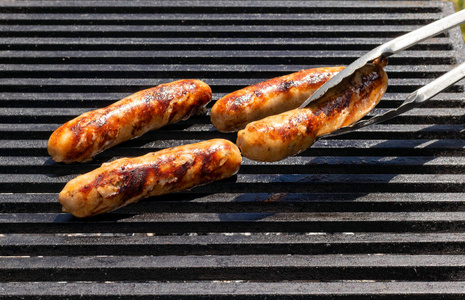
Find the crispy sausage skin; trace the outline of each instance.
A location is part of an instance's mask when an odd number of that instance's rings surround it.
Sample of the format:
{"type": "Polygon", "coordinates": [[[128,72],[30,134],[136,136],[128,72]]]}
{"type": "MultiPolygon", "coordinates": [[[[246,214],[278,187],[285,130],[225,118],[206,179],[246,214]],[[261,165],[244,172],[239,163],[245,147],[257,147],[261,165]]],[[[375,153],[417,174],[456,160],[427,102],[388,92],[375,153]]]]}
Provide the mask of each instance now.
{"type": "Polygon", "coordinates": [[[211,110],[211,121],[218,131],[225,132],[234,132],[244,128],[250,122],[261,119],[268,116],[278,114],[298,107],[323,84],[345,67],[329,67],[327,68],[317,68],[304,70],[255,84],[229,94],[218,100],[213,106],[211,110]]]}
{"type": "Polygon", "coordinates": [[[387,88],[387,75],[383,69],[386,62],[380,62],[366,65],[340,84],[332,89],[320,99],[301,109],[296,109],[273,116],[268,117],[248,124],[245,129],[238,132],[237,143],[241,150],[243,156],[253,160],[270,162],[277,161],[296,154],[310,147],[317,137],[331,132],[341,127],[347,126],[359,120],[377,105],[387,88]]]}
{"type": "Polygon", "coordinates": [[[132,138],[140,136],[148,131],[162,127],[189,117],[201,109],[211,100],[212,92],[207,84],[198,80],[182,80],[164,84],[135,93],[107,107],[85,113],[66,123],[53,132],[48,142],[48,152],[55,161],[69,163],[87,161],[102,151],[132,138]]]}
{"type": "Polygon", "coordinates": [[[100,167],[86,174],[81,175],[68,182],[59,195],[59,202],[63,205],[63,212],[68,212],[77,217],[88,217],[113,210],[144,198],[192,188],[201,185],[232,176],[238,172],[242,159],[240,152],[235,143],[222,139],[213,139],[207,141],[170,148],[133,158],[123,158],[104,164],[100,167]]]}

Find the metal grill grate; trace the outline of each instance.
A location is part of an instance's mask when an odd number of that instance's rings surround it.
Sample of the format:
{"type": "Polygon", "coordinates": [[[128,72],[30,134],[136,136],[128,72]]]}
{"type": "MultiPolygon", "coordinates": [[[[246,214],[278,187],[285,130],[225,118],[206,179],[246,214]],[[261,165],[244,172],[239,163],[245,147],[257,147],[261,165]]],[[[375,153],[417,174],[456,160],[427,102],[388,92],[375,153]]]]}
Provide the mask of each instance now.
{"type": "MultiPolygon", "coordinates": [[[[117,146],[99,155],[92,163],[67,165],[53,163],[46,153],[47,140],[53,130],[76,115],[109,104],[139,90],[182,78],[199,78],[212,86],[215,101],[227,93],[262,80],[312,67],[348,64],[360,55],[391,38],[453,13],[452,4],[441,1],[18,1],[0,1],[0,298],[145,298],[154,297],[176,299],[202,296],[279,299],[286,298],[345,299],[460,299],[465,293],[465,167],[463,122],[465,97],[462,81],[420,107],[385,124],[373,126],[343,137],[321,140],[303,154],[275,163],[256,163],[246,159],[237,177],[187,191],[145,200],[112,213],[81,221],[61,212],[56,196],[69,179],[93,169],[114,157],[135,156],[168,147],[219,137],[235,141],[235,134],[222,134],[213,129],[208,116],[198,116],[117,146]]],[[[390,80],[389,90],[374,113],[397,106],[408,94],[464,60],[464,44],[457,28],[392,57],[387,70],[390,80]]]]}

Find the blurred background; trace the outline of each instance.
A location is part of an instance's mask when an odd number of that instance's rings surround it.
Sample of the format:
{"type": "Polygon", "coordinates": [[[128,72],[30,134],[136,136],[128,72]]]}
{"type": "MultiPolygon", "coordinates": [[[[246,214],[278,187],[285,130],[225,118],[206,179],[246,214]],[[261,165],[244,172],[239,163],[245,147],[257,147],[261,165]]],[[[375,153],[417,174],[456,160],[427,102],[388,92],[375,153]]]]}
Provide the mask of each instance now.
{"type": "Polygon", "coordinates": [[[456,6],[457,10],[463,9],[464,7],[464,1],[462,0],[454,0],[450,1],[453,2],[456,6]]]}
{"type": "MultiPolygon", "coordinates": [[[[458,11],[465,8],[464,5],[464,0],[449,0],[454,3],[455,6],[457,11],[458,11]]],[[[463,34],[465,40],[465,24],[462,24],[461,26],[462,30],[462,34],[463,34]]]]}

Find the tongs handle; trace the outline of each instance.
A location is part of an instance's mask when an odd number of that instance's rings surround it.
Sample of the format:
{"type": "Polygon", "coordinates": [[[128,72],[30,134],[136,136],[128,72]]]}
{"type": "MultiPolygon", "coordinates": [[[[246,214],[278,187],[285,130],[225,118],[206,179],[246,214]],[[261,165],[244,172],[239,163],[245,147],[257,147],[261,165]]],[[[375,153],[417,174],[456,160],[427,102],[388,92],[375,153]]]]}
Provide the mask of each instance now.
{"type": "Polygon", "coordinates": [[[372,58],[375,59],[382,55],[384,58],[408,48],[436,35],[460,24],[465,22],[465,10],[463,10],[438,20],[420,28],[398,37],[374,49],[375,50],[379,48],[379,55],[372,58]]]}
{"type": "Polygon", "coordinates": [[[402,104],[398,108],[389,111],[384,114],[375,116],[367,120],[357,122],[350,126],[341,128],[329,134],[321,137],[334,136],[350,132],[363,127],[389,120],[407,111],[420,105],[456,82],[465,77],[465,62],[426,85],[410,94],[402,104]]]}
{"type": "Polygon", "coordinates": [[[460,24],[465,22],[465,10],[462,10],[418,29],[396,38],[372,50],[355,61],[336,75],[323,85],[300,106],[300,108],[306,107],[311,102],[319,98],[331,88],[340,83],[343,79],[348,77],[366,64],[382,56],[386,57],[410,47],[424,40],[436,35],[460,24]]]}
{"type": "Polygon", "coordinates": [[[450,71],[444,74],[438,78],[414,92],[416,96],[414,101],[419,104],[431,98],[456,82],[465,77],[465,62],[456,67],[450,71]]]}

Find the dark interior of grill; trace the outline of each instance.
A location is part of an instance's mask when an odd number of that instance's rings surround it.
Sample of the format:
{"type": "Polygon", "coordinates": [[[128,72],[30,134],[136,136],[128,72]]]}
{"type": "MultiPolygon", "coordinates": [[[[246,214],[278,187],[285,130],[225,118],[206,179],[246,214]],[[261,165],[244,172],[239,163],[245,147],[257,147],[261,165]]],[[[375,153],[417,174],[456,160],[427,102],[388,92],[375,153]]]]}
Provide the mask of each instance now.
{"type": "MultiPolygon", "coordinates": [[[[259,81],[313,67],[347,65],[371,49],[395,37],[455,12],[452,3],[441,1],[26,1],[0,1],[0,299],[143,299],[191,299],[199,297],[246,299],[462,299],[465,294],[465,184],[464,133],[465,97],[463,80],[419,107],[385,123],[368,127],[347,135],[323,139],[303,153],[276,163],[259,163],[245,159],[237,176],[187,191],[147,199],[108,214],[82,220],[62,212],[56,197],[67,181],[118,157],[137,156],[169,147],[215,138],[235,139],[237,135],[217,132],[210,122],[209,114],[199,115],[111,148],[87,163],[67,165],[53,162],[46,152],[47,139],[58,126],[84,112],[103,107],[137,91],[177,79],[200,78],[213,88],[213,103],[226,94],[259,81]]],[[[390,80],[386,95],[370,116],[398,106],[410,93],[464,61],[464,43],[458,27],[391,57],[386,68],[390,80]]]]}

